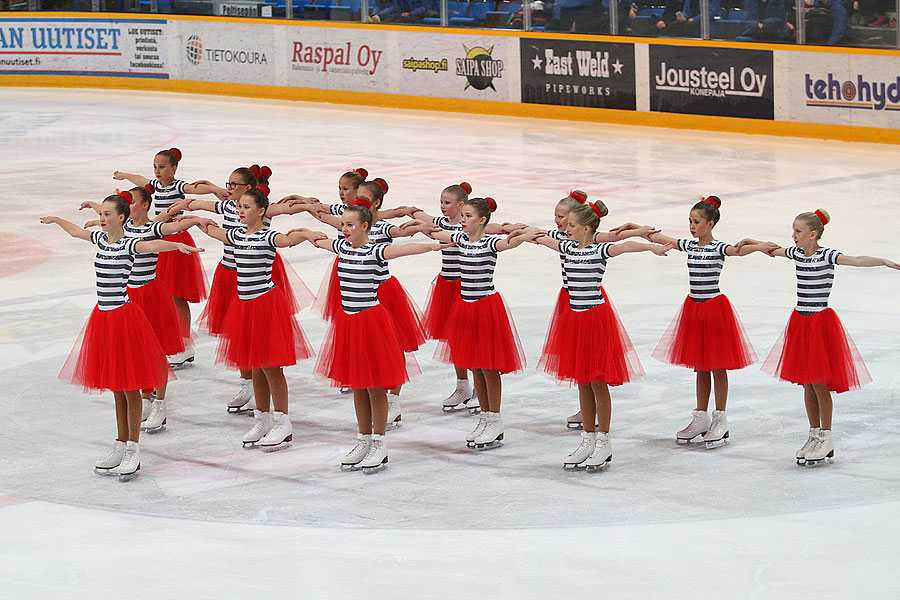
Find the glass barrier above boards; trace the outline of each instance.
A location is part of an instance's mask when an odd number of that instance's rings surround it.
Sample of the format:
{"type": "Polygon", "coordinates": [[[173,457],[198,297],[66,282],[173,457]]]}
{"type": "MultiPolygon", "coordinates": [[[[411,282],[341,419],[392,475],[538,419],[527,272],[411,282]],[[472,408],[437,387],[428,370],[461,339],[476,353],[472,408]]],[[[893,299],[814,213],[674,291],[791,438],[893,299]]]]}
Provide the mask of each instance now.
{"type": "Polygon", "coordinates": [[[498,0],[265,0],[0,0],[0,11],[39,11],[128,12],[332,21],[462,28],[502,29],[571,33],[772,43],[881,48],[900,48],[900,0],[535,0],[523,3],[498,0]]]}

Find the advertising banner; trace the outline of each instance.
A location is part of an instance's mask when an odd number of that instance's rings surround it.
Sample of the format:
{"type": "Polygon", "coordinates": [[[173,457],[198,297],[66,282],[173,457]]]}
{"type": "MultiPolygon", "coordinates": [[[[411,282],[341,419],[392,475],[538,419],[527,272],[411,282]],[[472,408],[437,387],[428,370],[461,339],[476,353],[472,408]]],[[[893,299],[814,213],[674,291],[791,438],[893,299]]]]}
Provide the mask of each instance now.
{"type": "Polygon", "coordinates": [[[285,29],[286,37],[285,57],[288,63],[287,84],[294,87],[369,92],[391,92],[389,51],[393,37],[392,32],[346,28],[289,27],[285,29]]]}
{"type": "Polygon", "coordinates": [[[0,74],[37,74],[169,78],[166,20],[142,19],[111,19],[93,18],[77,19],[55,18],[4,18],[0,23],[0,74]]]}
{"type": "Polygon", "coordinates": [[[837,60],[834,54],[817,53],[780,52],[776,58],[779,76],[786,80],[779,84],[778,120],[891,128],[900,130],[900,63],[896,57],[856,55],[846,55],[837,60]]]}
{"type": "Polygon", "coordinates": [[[659,112],[766,119],[774,119],[773,55],[771,51],[659,45],[650,45],[649,57],[650,110],[659,112]]]}
{"type": "Polygon", "coordinates": [[[397,87],[398,92],[411,95],[513,102],[520,102],[518,54],[518,40],[514,38],[466,35],[402,32],[399,36],[396,68],[399,68],[397,87]]]}
{"type": "Polygon", "coordinates": [[[182,21],[178,25],[179,35],[172,37],[178,51],[179,73],[181,79],[190,80],[271,85],[277,85],[276,74],[275,39],[278,28],[269,25],[255,24],[182,21]]]}
{"type": "Polygon", "coordinates": [[[521,93],[522,103],[528,103],[635,110],[636,105],[634,45],[625,43],[584,42],[554,39],[533,39],[525,38],[520,40],[521,93]]]}

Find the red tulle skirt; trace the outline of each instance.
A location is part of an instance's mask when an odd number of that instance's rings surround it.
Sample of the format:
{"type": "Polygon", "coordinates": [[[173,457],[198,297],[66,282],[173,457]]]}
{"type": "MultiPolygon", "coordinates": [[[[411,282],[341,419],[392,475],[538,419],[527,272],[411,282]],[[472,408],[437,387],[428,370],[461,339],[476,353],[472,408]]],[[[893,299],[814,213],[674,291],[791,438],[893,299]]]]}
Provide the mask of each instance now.
{"type": "Polygon", "coordinates": [[[166,355],[173,355],[184,351],[186,332],[189,336],[189,325],[175,305],[169,290],[165,288],[158,279],[154,280],[140,287],[127,287],[127,293],[130,299],[142,309],[163,350],[166,355]]]}
{"type": "Polygon", "coordinates": [[[226,367],[247,370],[279,366],[291,366],[314,355],[313,351],[299,325],[295,320],[282,290],[277,287],[252,300],[244,301],[237,298],[232,302],[224,321],[217,352],[217,362],[224,363],[226,367]]]}
{"type": "Polygon", "coordinates": [[[433,280],[430,293],[427,301],[423,324],[428,339],[446,340],[445,330],[447,321],[455,303],[460,299],[461,279],[448,280],[439,275],[433,280]]]}
{"type": "Polygon", "coordinates": [[[221,334],[224,321],[231,303],[237,299],[237,271],[226,268],[220,261],[215,271],[207,302],[198,320],[198,326],[206,331],[211,335],[216,336],[221,334]]]}
{"type": "Polygon", "coordinates": [[[336,256],[328,273],[323,279],[313,305],[313,309],[321,314],[324,319],[331,321],[337,313],[342,311],[341,297],[339,276],[337,271],[339,260],[336,256]]]}
{"type": "Polygon", "coordinates": [[[275,286],[282,289],[289,303],[292,314],[296,314],[305,308],[313,304],[316,298],[289,263],[283,260],[281,254],[276,251],[276,256],[272,268],[272,280],[275,286]]]}
{"type": "Polygon", "coordinates": [[[872,380],[859,352],[834,310],[828,309],[805,316],[796,311],[792,312],[786,328],[764,362],[761,370],[779,379],[799,384],[826,384],[831,391],[839,393],[858,388],[872,380]]]}
{"type": "Polygon", "coordinates": [[[93,390],[126,391],[156,388],[176,378],[169,365],[167,358],[143,310],[134,301],[109,311],[102,311],[95,307],[59,375],[62,380],[83,386],[85,391],[93,390]]]}
{"type": "Polygon", "coordinates": [[[611,303],[607,302],[585,311],[562,310],[554,317],[555,327],[552,323],[540,362],[538,367],[562,382],[575,383],[603,382],[616,387],[640,377],[644,372],[630,339],[611,303]]]}
{"type": "Polygon", "coordinates": [[[460,368],[495,370],[505,373],[521,371],[525,365],[525,356],[513,320],[505,303],[500,294],[496,293],[473,302],[461,300],[454,305],[445,330],[447,341],[439,344],[436,354],[436,358],[460,368]]]}
{"type": "Polygon", "coordinates": [[[314,371],[332,380],[332,386],[359,389],[379,387],[389,389],[409,381],[405,359],[393,321],[383,306],[379,304],[371,308],[355,313],[345,313],[342,309],[334,314],[333,322],[326,336],[314,371]]]}
{"type": "MultiPolygon", "coordinates": [[[[171,291],[173,296],[180,297],[191,303],[200,302],[206,298],[208,288],[207,279],[198,253],[187,254],[176,250],[172,251],[159,253],[157,265],[157,278],[171,291]]],[[[197,246],[191,235],[186,230],[164,238],[165,241],[180,242],[193,246],[197,246]]]]}
{"type": "Polygon", "coordinates": [[[539,368],[545,368],[544,364],[558,364],[559,359],[557,355],[560,350],[554,347],[551,341],[558,337],[560,329],[568,316],[573,312],[569,303],[569,293],[565,288],[561,288],[552,314],[541,356],[539,368]]]}
{"type": "Polygon", "coordinates": [[[378,287],[377,295],[379,302],[393,319],[395,329],[403,352],[415,352],[425,341],[425,333],[423,325],[421,312],[407,292],[395,277],[392,276],[378,287]]]}
{"type": "Polygon", "coordinates": [[[757,358],[744,329],[731,303],[723,293],[700,303],[687,296],[679,313],[674,319],[652,354],[657,360],[694,369],[696,371],[729,370],[741,369],[756,362],[757,358]]]}

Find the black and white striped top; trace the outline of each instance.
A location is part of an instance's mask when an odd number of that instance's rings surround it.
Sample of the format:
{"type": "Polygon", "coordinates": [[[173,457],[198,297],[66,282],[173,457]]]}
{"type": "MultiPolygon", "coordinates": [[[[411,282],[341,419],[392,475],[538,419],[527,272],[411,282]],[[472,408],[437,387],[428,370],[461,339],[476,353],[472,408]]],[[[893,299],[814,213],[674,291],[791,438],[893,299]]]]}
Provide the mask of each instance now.
{"type": "MultiPolygon", "coordinates": [[[[185,192],[184,187],[188,184],[182,180],[174,180],[172,184],[164,187],[157,179],[150,182],[155,191],[154,200],[156,211],[156,216],[164,212],[175,203],[185,198],[185,192]]],[[[179,217],[184,213],[180,212],[171,218],[179,217]]]]}
{"type": "Polygon", "coordinates": [[[839,257],[842,253],[836,250],[828,248],[820,248],[811,256],[807,257],[802,249],[798,247],[792,247],[785,250],[786,257],[792,259],[795,264],[797,283],[797,296],[798,300],[796,310],[803,314],[810,314],[824,310],[828,308],[828,300],[833,285],[835,266],[839,257]]]}
{"type": "Polygon", "coordinates": [[[386,268],[387,262],[383,255],[388,244],[369,242],[358,248],[353,248],[350,242],[345,239],[333,240],[332,247],[338,258],[338,274],[341,292],[341,301],[343,310],[347,313],[356,313],[378,305],[378,274],[382,268],[386,268]]]}
{"type": "MultiPolygon", "coordinates": [[[[368,236],[371,242],[378,244],[393,244],[393,238],[390,231],[393,226],[388,221],[380,220],[373,224],[369,232],[368,236]]],[[[379,271],[376,279],[379,286],[390,278],[389,266],[386,261],[383,266],[379,271]]]]}
{"type": "Polygon", "coordinates": [[[461,291],[461,297],[464,301],[472,302],[494,294],[493,277],[498,252],[496,244],[504,238],[494,235],[484,235],[476,242],[471,242],[467,233],[463,231],[451,235],[451,240],[456,244],[460,251],[461,291]]]}
{"type": "Polygon", "coordinates": [[[578,248],[578,242],[570,240],[560,242],[559,247],[560,253],[563,257],[563,267],[568,285],[570,308],[574,311],[585,311],[600,305],[606,302],[601,289],[602,281],[610,255],[609,250],[612,243],[591,244],[584,248],[578,248]]]}
{"type": "Polygon", "coordinates": [[[721,294],[719,287],[719,280],[726,256],[726,251],[730,244],[714,240],[705,246],[700,246],[696,239],[677,239],[677,249],[687,253],[687,263],[689,274],[690,290],[689,297],[694,300],[700,302],[713,298],[721,294]]]}
{"type": "Polygon", "coordinates": [[[102,311],[108,311],[119,307],[130,301],[126,290],[129,278],[134,262],[134,258],[137,253],[136,246],[140,240],[125,236],[114,243],[110,243],[106,232],[91,232],[91,240],[98,248],[94,263],[96,278],[96,286],[98,301],[98,308],[102,311]]]}
{"type": "MultiPolygon", "coordinates": [[[[128,282],[128,287],[137,288],[152,282],[156,277],[156,272],[158,253],[140,253],[135,255],[133,265],[128,282]]],[[[136,226],[132,220],[128,218],[123,227],[126,236],[141,241],[151,241],[163,238],[162,228],[164,224],[159,222],[150,222],[141,226],[136,226]]]]}
{"type": "MultiPolygon", "coordinates": [[[[214,209],[216,213],[223,215],[222,227],[227,231],[240,228],[243,226],[240,220],[236,203],[230,199],[222,201],[216,201],[214,209]]],[[[222,266],[228,270],[235,271],[237,267],[234,255],[234,250],[233,246],[226,244],[223,251],[222,266]]]]}
{"type": "MultiPolygon", "coordinates": [[[[456,280],[460,279],[461,275],[459,263],[459,248],[455,246],[441,249],[441,255],[442,261],[440,275],[444,280],[456,280]]],[[[443,230],[451,233],[462,232],[463,228],[461,223],[451,224],[449,218],[445,216],[433,218],[433,223],[438,226],[443,230]]]]}
{"type": "Polygon", "coordinates": [[[272,265],[276,255],[275,237],[280,233],[269,229],[263,229],[253,234],[248,234],[245,226],[240,228],[228,230],[225,235],[228,243],[232,244],[237,268],[237,279],[238,295],[241,300],[248,301],[261,296],[275,287],[272,281],[272,265]]]}
{"type": "MultiPolygon", "coordinates": [[[[566,232],[555,229],[553,230],[548,230],[546,233],[547,236],[560,242],[567,241],[571,241],[566,232]]],[[[560,250],[559,255],[562,274],[562,286],[564,290],[569,290],[565,265],[565,253],[560,250]]]]}
{"type": "MultiPolygon", "coordinates": [[[[331,215],[338,216],[342,216],[348,206],[342,203],[334,204],[329,206],[329,210],[331,215]]],[[[339,229],[337,233],[337,238],[341,239],[345,238],[343,232],[339,229]]]]}

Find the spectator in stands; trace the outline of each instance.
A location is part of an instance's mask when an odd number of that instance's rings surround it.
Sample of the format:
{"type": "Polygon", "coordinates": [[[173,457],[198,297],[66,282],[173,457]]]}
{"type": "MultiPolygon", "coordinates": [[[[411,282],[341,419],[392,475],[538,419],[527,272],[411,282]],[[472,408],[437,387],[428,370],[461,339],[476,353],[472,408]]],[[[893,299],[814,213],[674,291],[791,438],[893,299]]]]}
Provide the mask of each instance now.
{"type": "Polygon", "coordinates": [[[618,34],[625,34],[628,30],[629,9],[633,6],[629,0],[557,0],[555,6],[560,7],[560,15],[558,23],[554,23],[550,28],[555,30],[585,33],[609,33],[610,29],[609,9],[602,3],[611,1],[616,3],[618,10],[618,34]]]}
{"type": "Polygon", "coordinates": [[[740,37],[761,41],[783,41],[788,39],[789,33],[785,15],[785,0],[746,0],[744,7],[747,13],[747,17],[744,23],[745,29],[740,37]]]}
{"type": "Polygon", "coordinates": [[[374,13],[370,19],[374,22],[392,22],[407,23],[422,22],[425,16],[440,16],[440,6],[436,0],[394,0],[374,13]]]}
{"type": "Polygon", "coordinates": [[[846,8],[841,0],[817,0],[807,15],[807,43],[825,43],[829,45],[849,45],[852,40],[852,33],[846,8]]]}
{"type": "MultiPolygon", "coordinates": [[[[666,0],[664,12],[656,23],[657,35],[675,37],[701,37],[700,0],[666,0]]],[[[720,0],[709,0],[710,35],[715,36],[715,18],[720,12],[720,0]]]]}

